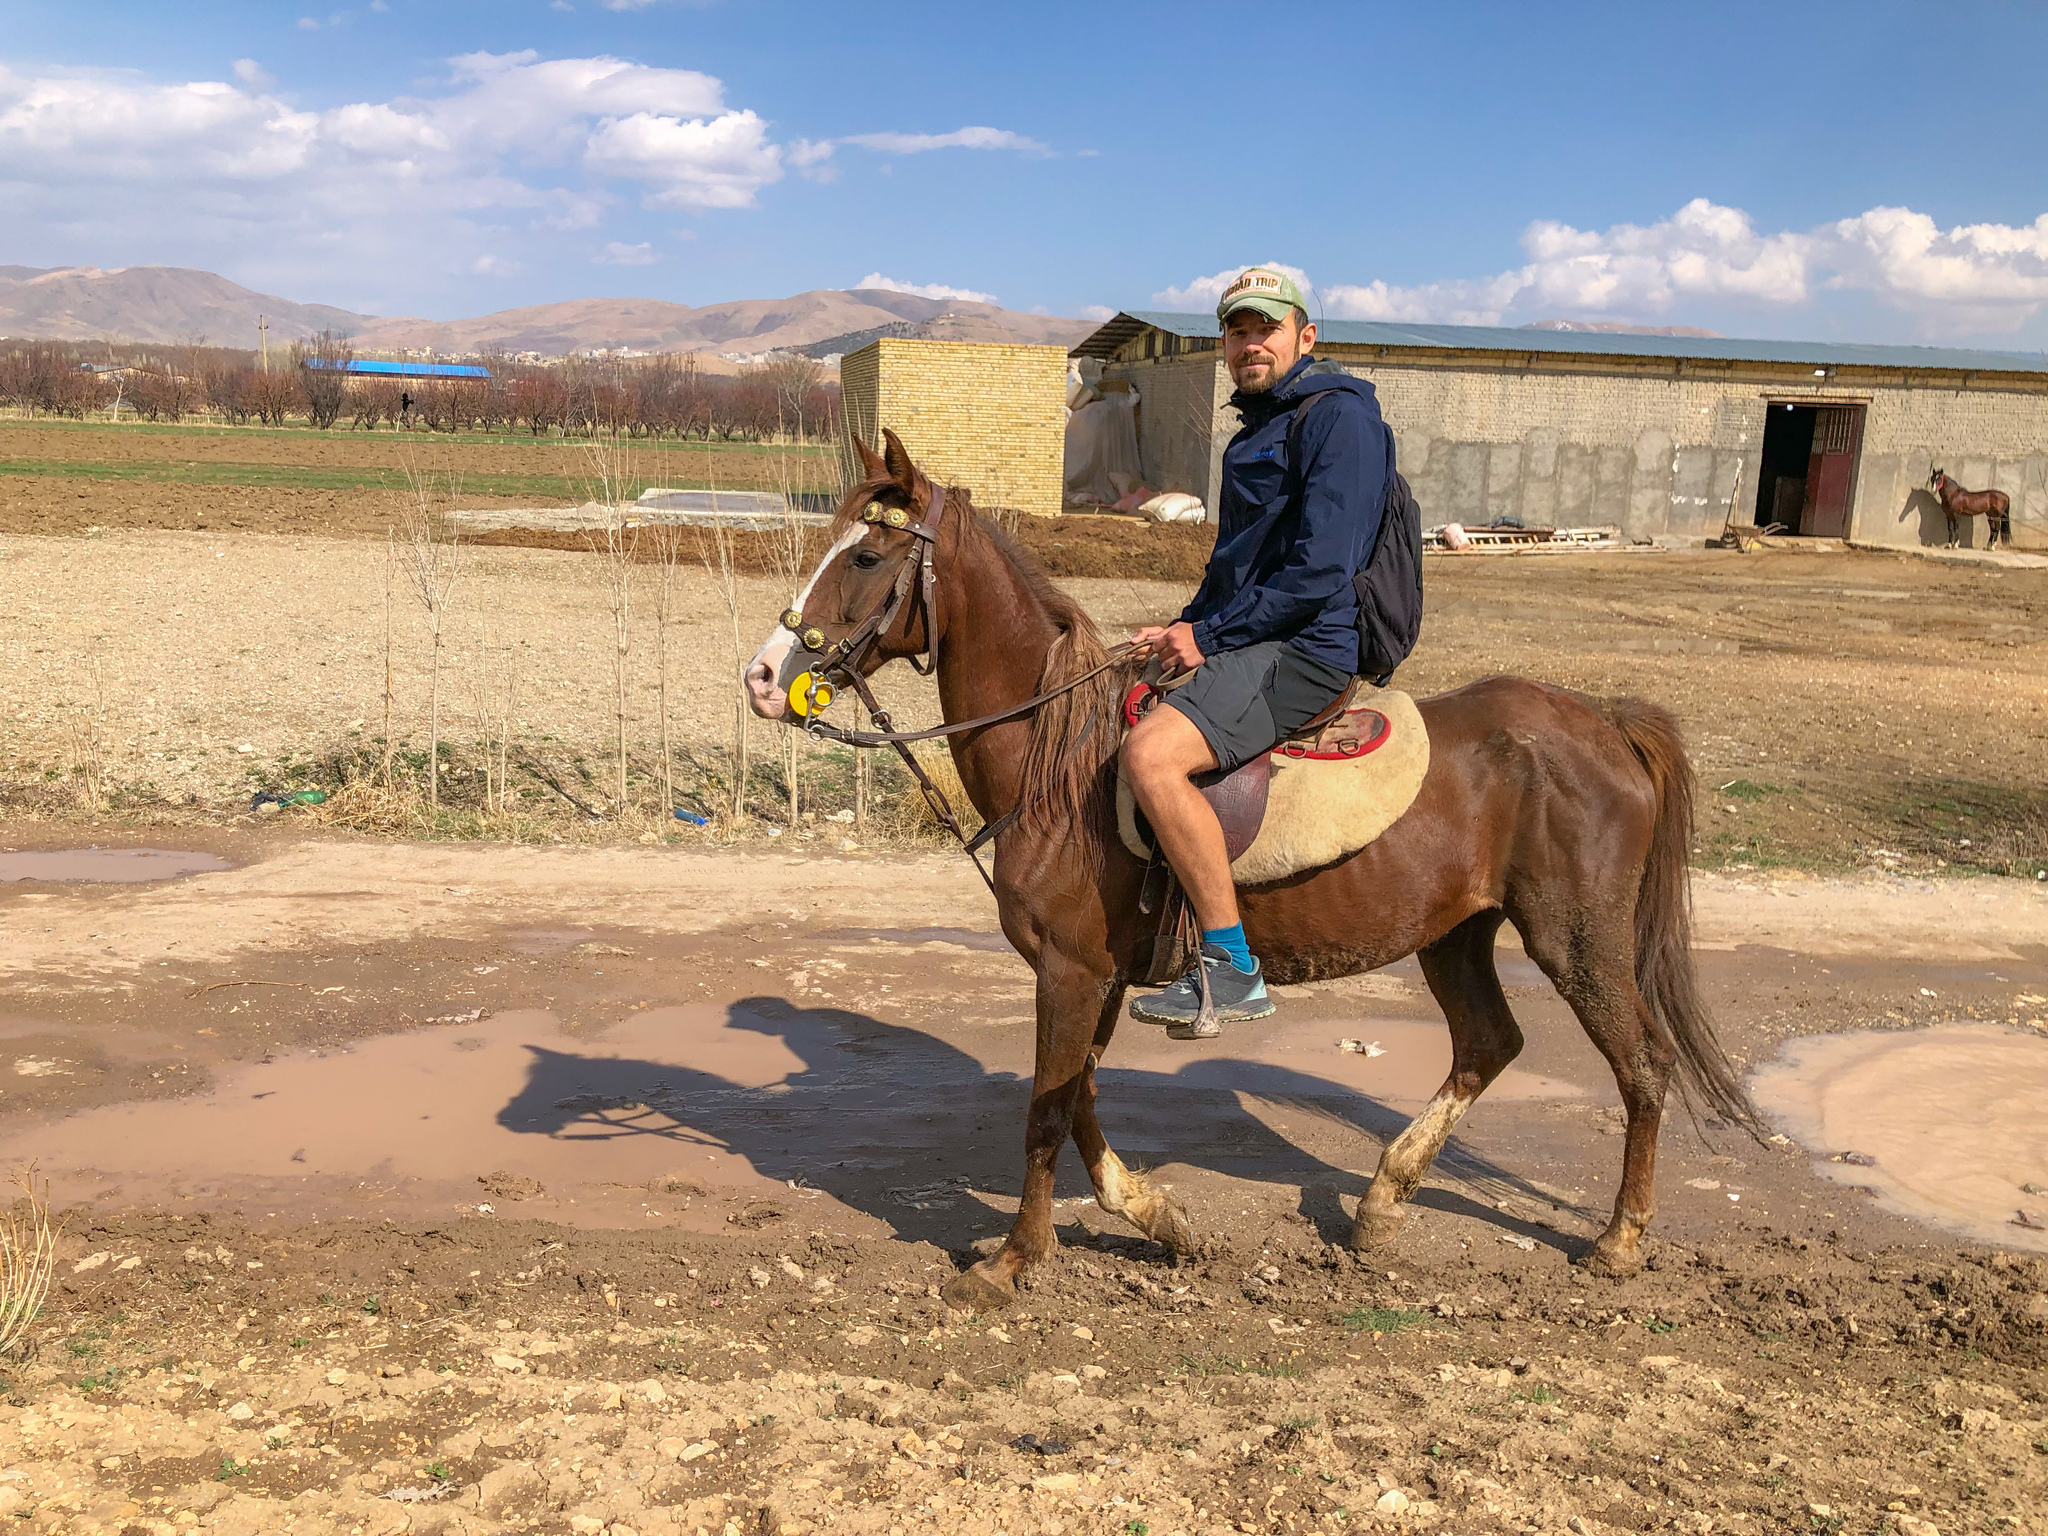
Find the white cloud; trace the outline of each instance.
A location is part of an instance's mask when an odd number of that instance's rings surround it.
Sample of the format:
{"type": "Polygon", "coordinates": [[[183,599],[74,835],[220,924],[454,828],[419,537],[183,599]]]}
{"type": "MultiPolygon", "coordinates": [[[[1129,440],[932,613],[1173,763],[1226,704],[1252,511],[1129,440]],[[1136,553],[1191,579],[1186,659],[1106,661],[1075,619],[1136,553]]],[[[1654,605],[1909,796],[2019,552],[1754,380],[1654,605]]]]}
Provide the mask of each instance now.
{"type": "Polygon", "coordinates": [[[1941,231],[1929,216],[1902,208],[1881,207],[1816,231],[1832,271],[1826,287],[1869,291],[1896,308],[1951,315],[1959,324],[1989,330],[2014,329],[2048,300],[2048,213],[2026,226],[1978,224],[1941,231]]]}
{"type": "Polygon", "coordinates": [[[952,148],[1015,150],[1039,154],[1050,153],[1048,146],[1015,132],[982,126],[969,126],[943,134],[919,134],[884,132],[844,136],[836,141],[893,154],[907,155],[952,148]]]}
{"type": "Polygon", "coordinates": [[[704,119],[685,119],[643,112],[602,124],[589,140],[584,163],[600,174],[648,183],[645,206],[667,208],[741,208],[751,206],[759,188],[780,178],[780,149],[768,141],[766,124],[750,110],[704,119]]]}
{"type": "Polygon", "coordinates": [[[697,71],[651,67],[607,57],[544,60],[532,53],[479,53],[454,58],[438,93],[305,111],[277,94],[254,60],[236,63],[233,81],[158,82],[129,71],[0,68],[0,176],[18,218],[68,239],[81,253],[134,252],[139,229],[173,260],[227,266],[268,281],[299,281],[309,271],[348,277],[423,250],[435,252],[442,272],[461,271],[481,252],[501,252],[525,230],[592,228],[627,194],[652,207],[681,210],[746,208],[784,175],[782,151],[757,113],[727,105],[720,81],[697,71]]]}
{"type": "MultiPolygon", "coordinates": [[[[900,155],[910,155],[945,149],[1013,150],[1036,155],[1051,155],[1049,147],[1024,135],[1007,130],[968,126],[946,134],[870,133],[816,141],[800,139],[783,148],[785,163],[807,179],[825,183],[837,179],[837,169],[828,164],[840,144],[900,155]]],[[[882,174],[889,174],[890,166],[881,166],[882,174]]]]}
{"type": "Polygon", "coordinates": [[[1088,305],[1081,308],[1077,313],[1077,318],[1101,322],[1114,318],[1118,311],[1108,306],[1096,305],[1088,305]]]}
{"type": "Polygon", "coordinates": [[[639,266],[652,264],[659,260],[651,242],[629,243],[611,240],[593,260],[599,264],[619,266],[639,266]]]}
{"type": "MultiPolygon", "coordinates": [[[[1886,206],[1812,230],[1760,232],[1745,212],[1700,198],[1659,222],[1589,231],[1545,219],[1531,224],[1522,235],[1526,264],[1494,275],[1403,286],[1382,281],[1321,287],[1321,312],[1333,318],[1493,325],[1541,316],[1609,316],[1644,319],[1682,309],[1789,311],[1812,304],[1821,290],[1860,292],[1916,317],[1929,335],[2015,331],[2048,302],[2048,213],[2030,225],[1978,224],[1942,231],[1927,214],[1886,206]]],[[[1210,310],[1238,266],[1153,295],[1160,308],[1195,311],[1210,310]]],[[[1304,272],[1282,267],[1315,294],[1304,272]]]]}
{"type": "Polygon", "coordinates": [[[855,289],[876,289],[902,293],[932,299],[957,299],[994,305],[1000,303],[993,294],[939,284],[911,284],[887,277],[875,271],[850,286],[855,289]]]}

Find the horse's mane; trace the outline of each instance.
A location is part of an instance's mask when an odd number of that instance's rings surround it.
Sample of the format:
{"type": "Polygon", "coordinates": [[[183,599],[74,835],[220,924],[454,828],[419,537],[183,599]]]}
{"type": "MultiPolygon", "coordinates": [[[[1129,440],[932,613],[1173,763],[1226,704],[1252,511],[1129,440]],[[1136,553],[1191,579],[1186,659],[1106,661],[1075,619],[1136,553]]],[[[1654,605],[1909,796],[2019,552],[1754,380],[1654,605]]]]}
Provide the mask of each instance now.
{"type": "Polygon", "coordinates": [[[1094,676],[1041,705],[1033,714],[1020,788],[1021,824],[1038,830],[1063,829],[1089,847],[1108,830],[1109,771],[1121,744],[1121,700],[1143,663],[1133,660],[1104,667],[1110,656],[1096,624],[1075,599],[1052,583],[1041,562],[1002,531],[976,514],[968,525],[1008,562],[1056,630],[1038,679],[1038,692],[1048,692],[1098,668],[1094,676]]]}
{"type": "MultiPolygon", "coordinates": [[[[1093,845],[1107,832],[1108,769],[1121,742],[1121,699],[1142,663],[1133,661],[1109,667],[1033,711],[1021,782],[1021,824],[1038,830],[1063,829],[1093,845]]],[[[947,502],[958,514],[962,540],[978,540],[1010,567],[1055,631],[1044,658],[1035,692],[1047,692],[1103,665],[1109,652],[1094,621],[1075,599],[1054,584],[1039,559],[979,513],[965,487],[955,487],[947,502]]],[[[830,533],[836,540],[876,499],[923,515],[895,479],[881,478],[853,485],[838,507],[830,533]]]]}

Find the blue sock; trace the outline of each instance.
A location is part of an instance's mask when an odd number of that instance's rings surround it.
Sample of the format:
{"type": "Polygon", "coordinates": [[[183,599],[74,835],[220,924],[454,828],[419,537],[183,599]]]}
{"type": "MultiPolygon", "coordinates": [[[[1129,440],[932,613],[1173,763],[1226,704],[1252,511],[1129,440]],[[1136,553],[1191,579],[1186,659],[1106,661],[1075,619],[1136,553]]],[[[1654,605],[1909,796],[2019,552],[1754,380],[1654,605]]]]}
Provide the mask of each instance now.
{"type": "Polygon", "coordinates": [[[1202,937],[1205,946],[1214,946],[1224,951],[1239,971],[1248,974],[1255,968],[1241,922],[1225,928],[1203,930],[1202,937]]]}

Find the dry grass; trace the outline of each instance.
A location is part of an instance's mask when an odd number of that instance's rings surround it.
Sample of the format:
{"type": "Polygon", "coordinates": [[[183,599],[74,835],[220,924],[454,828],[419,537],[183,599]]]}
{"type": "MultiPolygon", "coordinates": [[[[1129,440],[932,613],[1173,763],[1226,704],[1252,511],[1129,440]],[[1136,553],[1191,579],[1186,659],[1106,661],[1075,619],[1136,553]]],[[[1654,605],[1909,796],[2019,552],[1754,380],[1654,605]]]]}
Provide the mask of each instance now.
{"type": "Polygon", "coordinates": [[[453,807],[433,803],[411,784],[387,784],[366,779],[348,783],[329,793],[323,804],[298,808],[293,815],[314,825],[379,836],[431,839],[480,839],[515,842],[546,842],[558,836],[559,819],[513,808],[453,807]]]}
{"type": "Polygon", "coordinates": [[[23,1195],[0,1215],[0,1354],[13,1348],[27,1326],[39,1316],[52,1282],[56,1234],[49,1215],[47,1181],[38,1189],[36,1166],[32,1164],[16,1173],[14,1182],[23,1195]]]}
{"type": "MultiPolygon", "coordinates": [[[[953,844],[953,838],[941,822],[919,786],[913,784],[896,797],[883,816],[875,818],[886,836],[922,843],[953,844]]],[[[971,837],[982,823],[969,799],[952,758],[942,743],[923,743],[912,747],[920,765],[959,819],[962,830],[971,837]]]]}

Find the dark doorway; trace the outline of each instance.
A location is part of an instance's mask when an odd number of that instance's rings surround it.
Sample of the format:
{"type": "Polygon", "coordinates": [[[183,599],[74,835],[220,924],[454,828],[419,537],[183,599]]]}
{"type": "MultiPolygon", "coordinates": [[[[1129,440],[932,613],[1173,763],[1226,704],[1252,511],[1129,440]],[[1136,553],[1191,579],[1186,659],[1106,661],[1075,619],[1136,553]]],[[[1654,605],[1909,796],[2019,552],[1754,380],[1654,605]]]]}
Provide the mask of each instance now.
{"type": "Polygon", "coordinates": [[[1773,402],[1768,409],[1754,519],[1758,527],[1776,523],[1789,533],[1818,537],[1846,538],[1853,499],[1863,417],[1863,406],[1804,405],[1773,402]]]}

